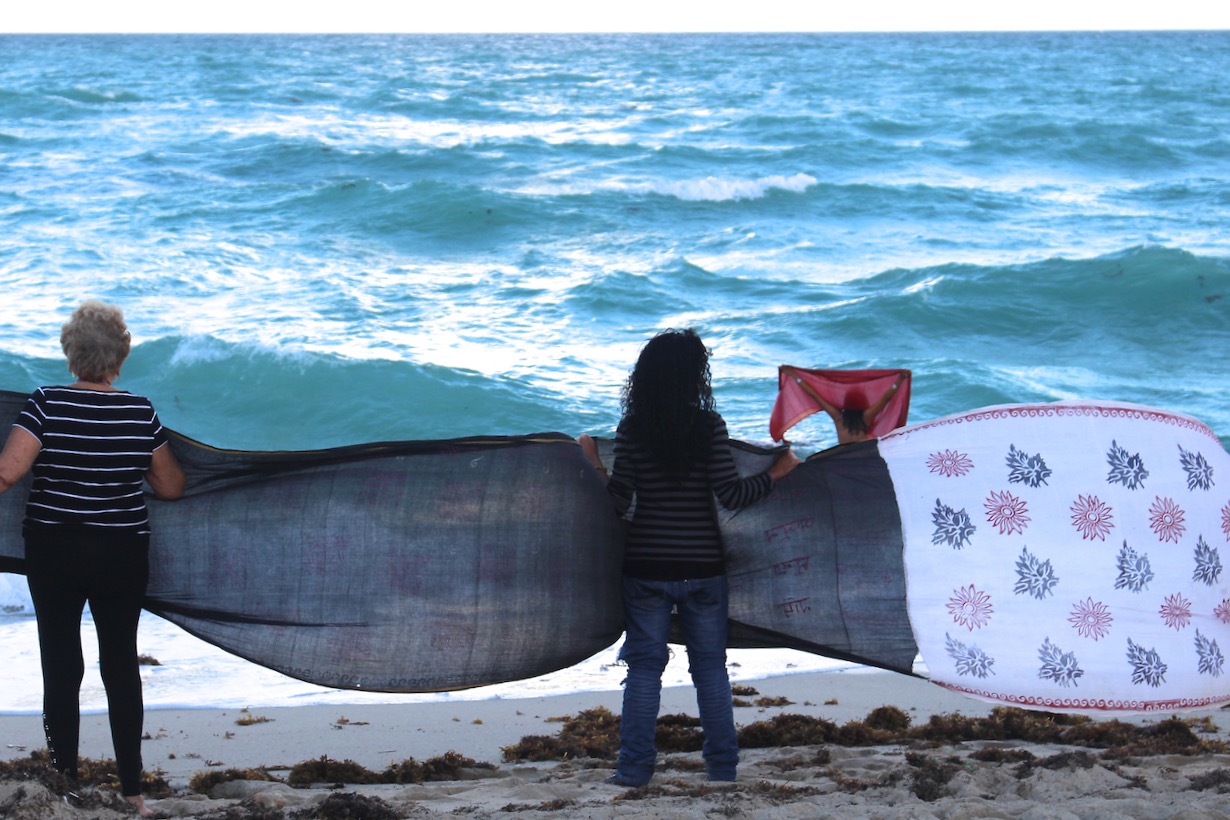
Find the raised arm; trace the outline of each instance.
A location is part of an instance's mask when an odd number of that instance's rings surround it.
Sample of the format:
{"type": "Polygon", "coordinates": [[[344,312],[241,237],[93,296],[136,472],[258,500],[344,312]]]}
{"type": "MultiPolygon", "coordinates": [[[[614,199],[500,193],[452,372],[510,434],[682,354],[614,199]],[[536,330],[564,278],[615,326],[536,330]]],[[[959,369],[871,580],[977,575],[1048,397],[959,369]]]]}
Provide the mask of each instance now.
{"type": "Polygon", "coordinates": [[[799,375],[793,366],[782,365],[780,369],[789,377],[795,380],[801,389],[806,393],[836,422],[841,422],[841,410],[826,400],[799,375]]]}
{"type": "Polygon", "coordinates": [[[885,391],[875,403],[864,412],[864,418],[866,426],[870,428],[875,420],[885,408],[887,404],[905,380],[907,376],[906,371],[898,374],[896,381],[891,385],[885,391]]]}

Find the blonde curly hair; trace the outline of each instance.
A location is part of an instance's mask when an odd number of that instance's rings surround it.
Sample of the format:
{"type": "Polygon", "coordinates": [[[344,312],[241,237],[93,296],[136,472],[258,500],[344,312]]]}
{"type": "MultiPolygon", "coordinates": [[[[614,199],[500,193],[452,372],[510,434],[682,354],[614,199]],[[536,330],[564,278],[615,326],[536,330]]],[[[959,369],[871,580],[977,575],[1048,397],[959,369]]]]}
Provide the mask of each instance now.
{"type": "Polygon", "coordinates": [[[92,299],[81,304],[62,327],[60,341],[70,372],[82,381],[108,382],[117,375],[131,348],[131,338],[120,308],[92,299]]]}

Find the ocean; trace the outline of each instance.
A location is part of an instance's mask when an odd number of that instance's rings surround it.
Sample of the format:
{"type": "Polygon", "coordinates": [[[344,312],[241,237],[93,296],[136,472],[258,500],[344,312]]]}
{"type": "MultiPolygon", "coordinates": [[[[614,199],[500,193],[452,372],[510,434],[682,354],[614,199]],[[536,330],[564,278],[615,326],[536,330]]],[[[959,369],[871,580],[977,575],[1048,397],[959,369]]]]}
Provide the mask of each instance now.
{"type": "MultiPolygon", "coordinates": [[[[619,416],[620,388],[643,341],[661,328],[694,326],[711,346],[717,403],[735,437],[766,443],[778,366],[912,369],[911,422],[1001,403],[1094,399],[1142,403],[1194,415],[1230,443],[1230,232],[1230,32],[1107,33],[379,36],[0,36],[0,388],[23,392],[68,378],[58,347],[58,328],[82,298],[97,297],[123,306],[136,343],[119,385],[152,397],[165,424],[211,446],[244,449],[310,449],[374,441],[557,431],[611,436],[619,416]]],[[[162,662],[145,668],[147,707],[229,707],[505,696],[619,687],[615,649],[541,680],[441,695],[377,695],[311,687],[230,656],[147,614],[141,623],[140,650],[162,662]]],[[[34,620],[21,577],[0,574],[0,712],[39,712],[41,699],[34,620]]],[[[749,649],[732,653],[734,678],[850,665],[799,653],[749,649]]],[[[836,443],[823,416],[791,431],[802,454],[836,443]]],[[[94,655],[87,652],[86,710],[104,708],[94,655]]],[[[686,662],[676,659],[667,682],[686,682],[686,662]]]]}

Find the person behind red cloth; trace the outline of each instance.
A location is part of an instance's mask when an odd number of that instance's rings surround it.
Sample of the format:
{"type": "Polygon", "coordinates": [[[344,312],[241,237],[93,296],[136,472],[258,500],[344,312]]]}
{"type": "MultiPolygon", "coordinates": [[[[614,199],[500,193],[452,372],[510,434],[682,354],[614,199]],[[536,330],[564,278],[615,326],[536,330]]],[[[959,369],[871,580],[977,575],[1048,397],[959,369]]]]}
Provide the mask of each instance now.
{"type": "Polygon", "coordinates": [[[783,440],[786,430],[819,410],[823,410],[833,419],[840,445],[877,438],[896,428],[904,425],[908,414],[910,370],[872,370],[866,371],[812,370],[783,365],[779,369],[779,391],[770,422],[770,432],[775,440],[783,440]],[[880,391],[875,402],[868,401],[868,390],[880,391]]]}

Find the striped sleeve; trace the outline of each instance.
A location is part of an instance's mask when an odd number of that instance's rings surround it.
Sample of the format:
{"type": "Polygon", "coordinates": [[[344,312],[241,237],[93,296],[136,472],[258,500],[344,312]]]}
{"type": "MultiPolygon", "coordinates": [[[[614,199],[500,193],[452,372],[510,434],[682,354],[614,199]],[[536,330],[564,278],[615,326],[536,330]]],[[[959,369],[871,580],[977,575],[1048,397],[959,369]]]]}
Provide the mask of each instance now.
{"type": "Polygon", "coordinates": [[[39,388],[28,398],[22,411],[14,423],[14,427],[20,427],[28,432],[42,443],[43,439],[42,434],[45,418],[40,405],[43,398],[43,389],[39,388]]]}
{"type": "Polygon", "coordinates": [[[709,471],[710,483],[714,493],[723,507],[729,510],[737,510],[752,504],[768,495],[772,489],[773,483],[767,471],[746,478],[739,475],[731,450],[727,428],[723,419],[719,415],[715,420],[709,471]]]}
{"type": "Polygon", "coordinates": [[[633,448],[622,423],[617,430],[613,453],[614,459],[607,486],[608,491],[613,501],[618,515],[625,516],[631,507],[637,486],[637,460],[634,456],[633,448]]]}

